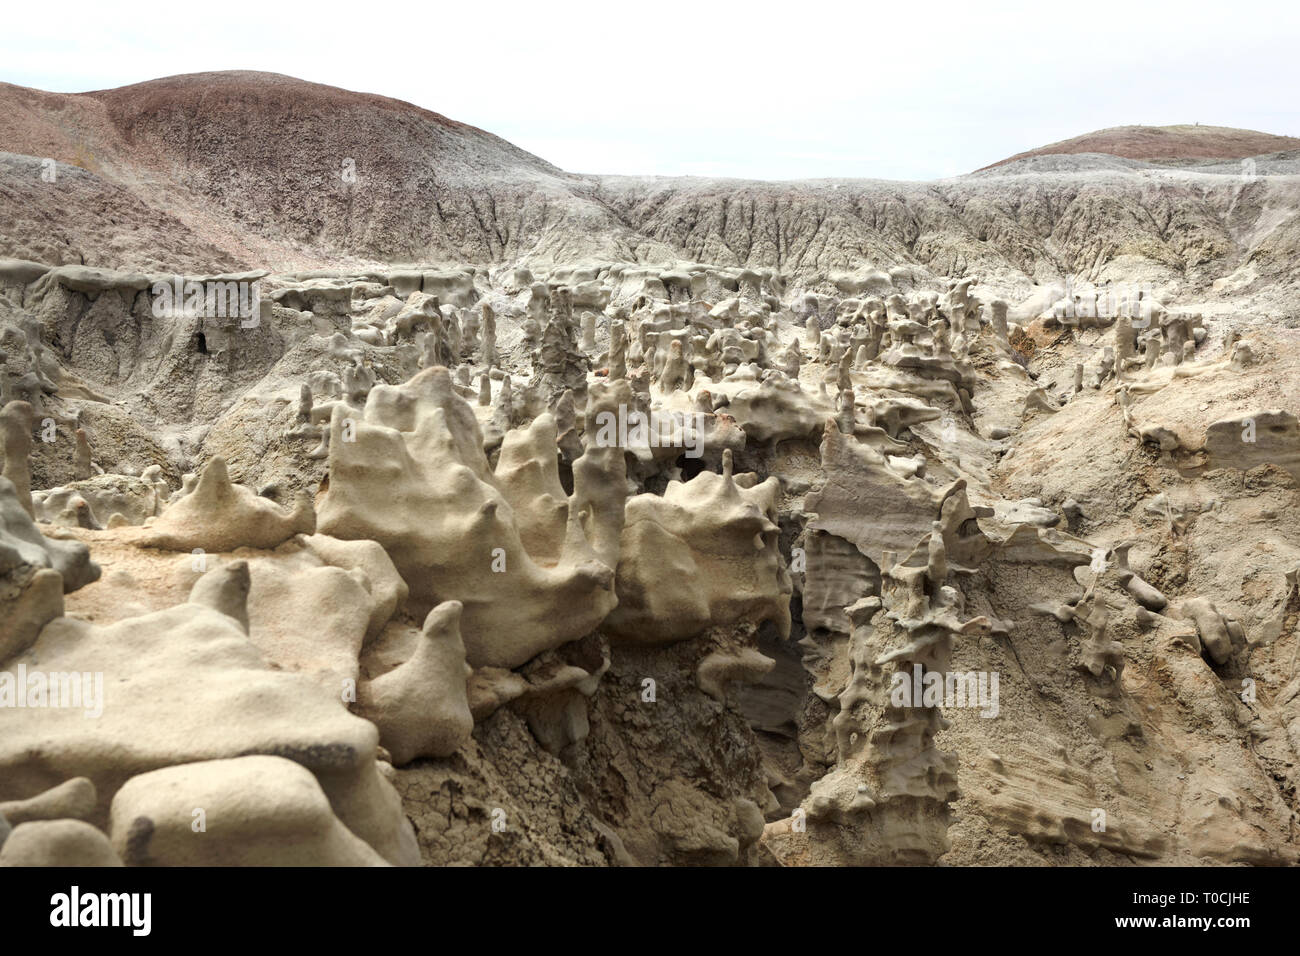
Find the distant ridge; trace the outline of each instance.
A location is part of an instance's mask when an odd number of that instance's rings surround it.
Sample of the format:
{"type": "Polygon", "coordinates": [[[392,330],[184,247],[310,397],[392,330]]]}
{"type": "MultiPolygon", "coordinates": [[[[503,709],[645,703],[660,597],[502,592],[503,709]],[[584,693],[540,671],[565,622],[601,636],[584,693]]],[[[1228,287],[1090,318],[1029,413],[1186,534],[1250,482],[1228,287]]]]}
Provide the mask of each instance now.
{"type": "Polygon", "coordinates": [[[927,183],[850,179],[767,182],[704,177],[607,176],[569,173],[489,132],[409,103],[269,73],[237,71],[174,76],[115,89],[63,95],[0,82],[0,258],[156,272],[292,271],[413,264],[476,266],[696,262],[764,269],[829,285],[834,275],[895,268],[914,279],[976,275],[1023,300],[1047,279],[1071,275],[1202,289],[1235,274],[1233,289],[1300,285],[1300,193],[1289,186],[1300,173],[1300,139],[1212,127],[1119,127],[1046,147],[1014,167],[927,183]],[[1228,165],[1192,176],[1161,178],[1157,197],[1148,174],[1152,157],[1157,162],[1228,165]],[[1295,154],[1261,161],[1255,186],[1236,171],[1237,157],[1295,154]]]}
{"type": "Polygon", "coordinates": [[[1168,126],[1122,126],[1095,131],[1011,156],[981,168],[989,169],[1029,157],[1061,154],[1102,153],[1130,159],[1152,161],[1173,160],[1235,159],[1300,148],[1300,138],[1236,128],[1185,124],[1168,126]]]}

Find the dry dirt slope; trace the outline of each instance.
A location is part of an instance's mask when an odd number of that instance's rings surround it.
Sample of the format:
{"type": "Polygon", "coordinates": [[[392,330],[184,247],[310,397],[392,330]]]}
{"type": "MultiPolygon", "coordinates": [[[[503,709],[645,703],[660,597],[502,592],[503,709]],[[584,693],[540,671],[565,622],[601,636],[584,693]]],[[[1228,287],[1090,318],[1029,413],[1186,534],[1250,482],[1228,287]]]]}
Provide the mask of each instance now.
{"type": "Polygon", "coordinates": [[[1034,156],[1101,153],[1124,158],[1152,161],[1177,161],[1219,159],[1238,159],[1300,148],[1300,138],[1235,128],[1183,124],[1162,127],[1124,126],[1096,131],[1014,155],[982,168],[990,169],[1034,156]]]}
{"type": "Polygon", "coordinates": [[[667,262],[677,258],[778,269],[808,282],[866,265],[912,269],[922,276],[977,274],[1015,294],[1069,275],[1092,281],[1152,281],[1187,299],[1229,275],[1234,295],[1269,290],[1263,314],[1286,313],[1300,258],[1300,180],[1286,157],[1260,161],[1260,177],[1244,179],[1235,163],[1173,170],[1141,160],[1098,156],[1094,150],[1177,159],[1296,145],[1284,137],[1200,127],[1161,129],[1159,150],[1137,135],[1105,131],[1047,149],[1094,151],[1083,155],[1027,156],[972,175],[930,183],[842,180],[767,183],[732,180],[581,176],[569,174],[481,130],[400,101],[344,91],[273,74],[234,72],[176,77],[86,94],[55,94],[0,84],[0,255],[51,262],[163,269],[304,268],[380,262],[551,263],[591,259],[667,262]],[[56,183],[42,180],[42,159],[58,160],[56,183]]]}

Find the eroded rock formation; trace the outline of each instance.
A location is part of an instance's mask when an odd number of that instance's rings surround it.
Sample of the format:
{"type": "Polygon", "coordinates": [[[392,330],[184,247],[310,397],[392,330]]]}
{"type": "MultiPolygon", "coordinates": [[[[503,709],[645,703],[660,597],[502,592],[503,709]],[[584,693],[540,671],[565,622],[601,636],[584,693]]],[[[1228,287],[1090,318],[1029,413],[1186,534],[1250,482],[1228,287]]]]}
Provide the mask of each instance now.
{"type": "Polygon", "coordinates": [[[604,257],[589,262],[209,274],[182,281],[258,283],[260,307],[243,318],[153,308],[154,274],[6,261],[0,269],[0,450],[0,842],[0,864],[660,864],[1295,863],[1296,690],[1300,346],[1282,329],[1250,332],[1167,293],[1120,298],[1104,287],[1051,289],[1029,302],[1012,286],[864,265],[830,271],[604,257]]]}

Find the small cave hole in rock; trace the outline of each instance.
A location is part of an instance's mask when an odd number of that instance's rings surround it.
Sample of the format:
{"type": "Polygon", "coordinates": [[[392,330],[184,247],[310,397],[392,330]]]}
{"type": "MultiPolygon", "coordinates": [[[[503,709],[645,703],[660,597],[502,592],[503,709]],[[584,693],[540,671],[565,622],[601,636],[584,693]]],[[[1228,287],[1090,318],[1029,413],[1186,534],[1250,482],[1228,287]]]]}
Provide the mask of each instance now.
{"type": "Polygon", "coordinates": [[[678,456],[676,464],[681,470],[681,480],[686,482],[690,480],[706,469],[706,465],[701,457],[691,457],[686,455],[678,456]]]}

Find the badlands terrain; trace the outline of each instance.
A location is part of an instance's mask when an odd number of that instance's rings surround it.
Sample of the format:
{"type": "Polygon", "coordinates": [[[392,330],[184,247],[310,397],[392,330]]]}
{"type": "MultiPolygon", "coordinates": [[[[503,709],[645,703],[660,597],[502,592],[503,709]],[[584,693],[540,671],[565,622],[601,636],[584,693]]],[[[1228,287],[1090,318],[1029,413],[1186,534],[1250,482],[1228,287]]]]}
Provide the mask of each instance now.
{"type": "Polygon", "coordinates": [[[677,180],[568,173],[486,132],[409,104],[262,73],[210,73],[74,95],[0,85],[0,865],[1294,865],[1300,742],[1300,312],[1300,139],[1212,127],[1120,127],[1049,145],[942,182],[677,180]]]}

